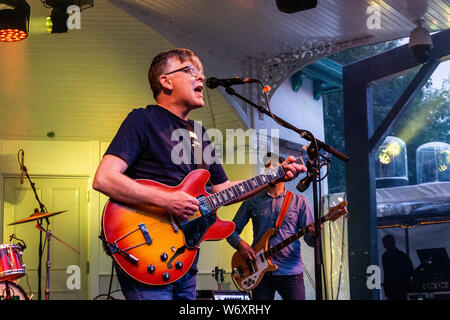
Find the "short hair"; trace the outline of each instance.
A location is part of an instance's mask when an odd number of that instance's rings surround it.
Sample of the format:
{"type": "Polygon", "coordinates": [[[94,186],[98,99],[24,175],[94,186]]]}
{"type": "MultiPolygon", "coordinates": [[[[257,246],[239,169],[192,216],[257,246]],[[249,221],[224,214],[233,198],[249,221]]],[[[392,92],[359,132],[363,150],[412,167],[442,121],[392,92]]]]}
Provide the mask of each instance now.
{"type": "Polygon", "coordinates": [[[167,67],[169,59],[174,58],[178,58],[180,62],[184,62],[187,60],[191,60],[195,57],[197,57],[194,52],[188,49],[180,48],[170,50],[166,51],[160,53],[154,57],[151,63],[148,74],[148,78],[153,94],[154,98],[156,99],[163,89],[159,81],[159,77],[166,72],[167,67]]]}
{"type": "Polygon", "coordinates": [[[384,236],[382,240],[383,244],[386,246],[392,245],[393,247],[395,244],[395,239],[392,234],[388,234],[384,236]]]}

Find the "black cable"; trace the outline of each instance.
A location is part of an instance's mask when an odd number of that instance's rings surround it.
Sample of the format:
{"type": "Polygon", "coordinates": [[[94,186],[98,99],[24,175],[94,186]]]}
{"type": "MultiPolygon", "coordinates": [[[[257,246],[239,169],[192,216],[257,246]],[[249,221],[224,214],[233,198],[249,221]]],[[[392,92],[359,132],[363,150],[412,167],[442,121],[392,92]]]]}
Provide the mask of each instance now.
{"type": "Polygon", "coordinates": [[[238,286],[235,279],[234,278],[233,274],[231,274],[231,278],[234,284],[238,291],[242,293],[243,295],[247,294],[250,298],[251,300],[251,291],[243,290],[238,286]]]}
{"type": "Polygon", "coordinates": [[[260,81],[258,80],[257,82],[260,84],[263,90],[265,101],[268,111],[270,114],[273,120],[279,125],[283,127],[284,127],[284,125],[277,121],[276,117],[273,114],[271,110],[270,105],[268,99],[267,93],[265,89],[264,84],[260,81]]]}
{"type": "Polygon", "coordinates": [[[110,279],[108,294],[107,297],[109,298],[106,300],[111,300],[111,292],[113,277],[115,264],[113,258],[112,260],[112,267],[110,279]]]}
{"type": "Polygon", "coordinates": [[[30,285],[29,282],[28,274],[24,274],[26,275],[26,280],[29,291],[29,296],[30,298],[32,294],[32,290],[30,285]]]}
{"type": "MultiPolygon", "coordinates": [[[[322,279],[325,296],[325,300],[327,300],[327,282],[325,272],[323,255],[324,245],[323,247],[323,242],[321,239],[321,253],[320,251],[321,257],[320,256],[321,263],[321,267],[322,279]]],[[[322,193],[321,190],[321,182],[322,180],[320,176],[321,175],[320,170],[321,166],[320,165],[320,154],[316,148],[317,154],[317,159],[316,159],[318,166],[319,169],[316,177],[318,186],[318,193],[320,198],[322,193]]],[[[318,207],[318,212],[321,213],[322,211],[322,200],[321,202],[319,198],[318,204],[319,208],[318,207]]],[[[314,139],[315,143],[317,148],[317,142],[315,138],[314,139]]],[[[319,226],[319,232],[321,232],[321,228],[319,226]]]]}
{"type": "Polygon", "coordinates": [[[114,298],[111,294],[120,291],[121,291],[121,289],[117,289],[113,291],[112,290],[112,285],[114,272],[115,264],[114,260],[112,260],[112,268],[110,278],[108,293],[106,294],[101,294],[93,298],[93,300],[96,300],[101,297],[107,297],[107,300],[119,300],[121,299],[114,298]]]}
{"type": "MultiPolygon", "coordinates": [[[[332,239],[332,229],[330,224],[328,227],[329,231],[329,235],[330,251],[330,270],[333,270],[333,262],[334,262],[333,258],[332,239]]],[[[330,276],[331,281],[330,285],[331,293],[331,300],[334,300],[333,292],[334,293],[333,281],[332,272],[330,276]]],[[[329,198],[328,196],[328,207],[330,207],[329,198]]]]}
{"type": "Polygon", "coordinates": [[[340,287],[341,283],[342,268],[343,264],[344,252],[345,239],[344,235],[345,229],[345,223],[346,221],[344,217],[343,220],[342,231],[341,238],[342,236],[341,247],[341,260],[340,264],[338,282],[338,286],[336,300],[339,298],[340,287]]]}
{"type": "MultiPolygon", "coordinates": [[[[93,298],[93,300],[98,300],[98,298],[103,297],[108,297],[108,294],[101,294],[93,298]]],[[[117,298],[116,298],[112,296],[111,295],[110,300],[122,300],[117,298]]],[[[121,291],[121,289],[117,289],[113,291],[112,290],[111,294],[117,292],[121,291]]]]}

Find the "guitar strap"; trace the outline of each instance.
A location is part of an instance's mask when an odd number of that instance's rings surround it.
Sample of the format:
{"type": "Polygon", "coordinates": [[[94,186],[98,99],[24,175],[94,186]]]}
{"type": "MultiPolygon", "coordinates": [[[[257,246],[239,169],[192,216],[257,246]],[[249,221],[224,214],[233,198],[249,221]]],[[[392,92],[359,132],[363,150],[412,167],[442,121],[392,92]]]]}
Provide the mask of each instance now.
{"type": "Polygon", "coordinates": [[[287,189],[285,198],[284,200],[279,214],[277,219],[275,227],[278,229],[280,228],[282,223],[284,220],[285,215],[292,199],[292,195],[294,194],[288,190],[287,189]]]}

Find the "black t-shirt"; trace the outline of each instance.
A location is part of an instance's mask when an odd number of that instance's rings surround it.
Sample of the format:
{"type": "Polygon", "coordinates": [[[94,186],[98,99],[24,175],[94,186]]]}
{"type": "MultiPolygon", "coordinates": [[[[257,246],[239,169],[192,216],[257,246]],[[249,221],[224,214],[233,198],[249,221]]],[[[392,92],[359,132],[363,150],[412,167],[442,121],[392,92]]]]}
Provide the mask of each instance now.
{"type": "MultiPolygon", "coordinates": [[[[133,179],[150,179],[171,186],[178,185],[189,173],[197,168],[194,157],[194,151],[190,151],[191,159],[183,161],[183,151],[180,153],[180,140],[172,141],[172,137],[177,137],[181,135],[173,132],[179,129],[188,133],[188,123],[195,124],[192,120],[185,121],[166,109],[156,105],[150,105],[145,108],[135,109],[128,114],[111,143],[105,154],[109,154],[117,156],[124,160],[129,166],[124,174],[133,179]]],[[[220,163],[208,160],[204,166],[211,174],[210,180],[213,185],[225,183],[228,179],[220,163]]],[[[207,139],[202,139],[202,149],[210,148],[211,142],[207,139]]],[[[215,156],[213,148],[208,154],[215,156]]],[[[206,130],[201,127],[203,136],[206,130]]],[[[189,140],[188,145],[192,146],[189,140]]]]}
{"type": "MultiPolygon", "coordinates": [[[[186,138],[189,147],[193,148],[189,137],[189,123],[195,128],[193,120],[185,121],[166,109],[157,105],[150,105],[145,108],[134,109],[128,115],[121,125],[105,154],[114,155],[124,160],[129,166],[124,174],[133,179],[148,179],[172,186],[178,185],[189,173],[197,168],[194,156],[194,151],[190,152],[191,158],[179,164],[173,163],[172,158],[173,150],[179,151],[180,141],[171,139],[174,131],[180,129],[187,134],[186,138]]],[[[214,185],[225,183],[228,179],[220,163],[208,160],[203,167],[210,172],[210,182],[214,185]]],[[[202,150],[208,147],[208,153],[214,158],[215,152],[210,147],[211,143],[209,139],[202,139],[202,150]]],[[[198,259],[198,253],[191,268],[196,272],[198,259]]],[[[176,157],[181,152],[174,152],[177,162],[184,157],[176,157]]],[[[201,126],[201,132],[205,134],[205,129],[201,126]]],[[[175,137],[182,136],[175,133],[175,137]]]]}

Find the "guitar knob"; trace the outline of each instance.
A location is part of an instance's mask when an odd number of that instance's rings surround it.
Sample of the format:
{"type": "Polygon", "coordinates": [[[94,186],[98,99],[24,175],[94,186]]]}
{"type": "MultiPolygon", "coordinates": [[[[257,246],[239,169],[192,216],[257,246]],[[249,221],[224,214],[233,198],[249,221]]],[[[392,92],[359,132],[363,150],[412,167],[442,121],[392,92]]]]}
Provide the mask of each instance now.
{"type": "Polygon", "coordinates": [[[147,269],[148,273],[153,273],[155,270],[155,266],[152,264],[148,266],[147,269]]]}
{"type": "Polygon", "coordinates": [[[165,253],[162,253],[160,257],[162,261],[166,261],[168,259],[168,255],[164,252],[165,253]]]}
{"type": "Polygon", "coordinates": [[[175,265],[176,269],[181,270],[183,266],[183,263],[181,261],[177,261],[175,265]]]}
{"type": "Polygon", "coordinates": [[[164,272],[162,276],[162,277],[164,281],[168,281],[170,278],[170,274],[168,272],[164,272]]]}

